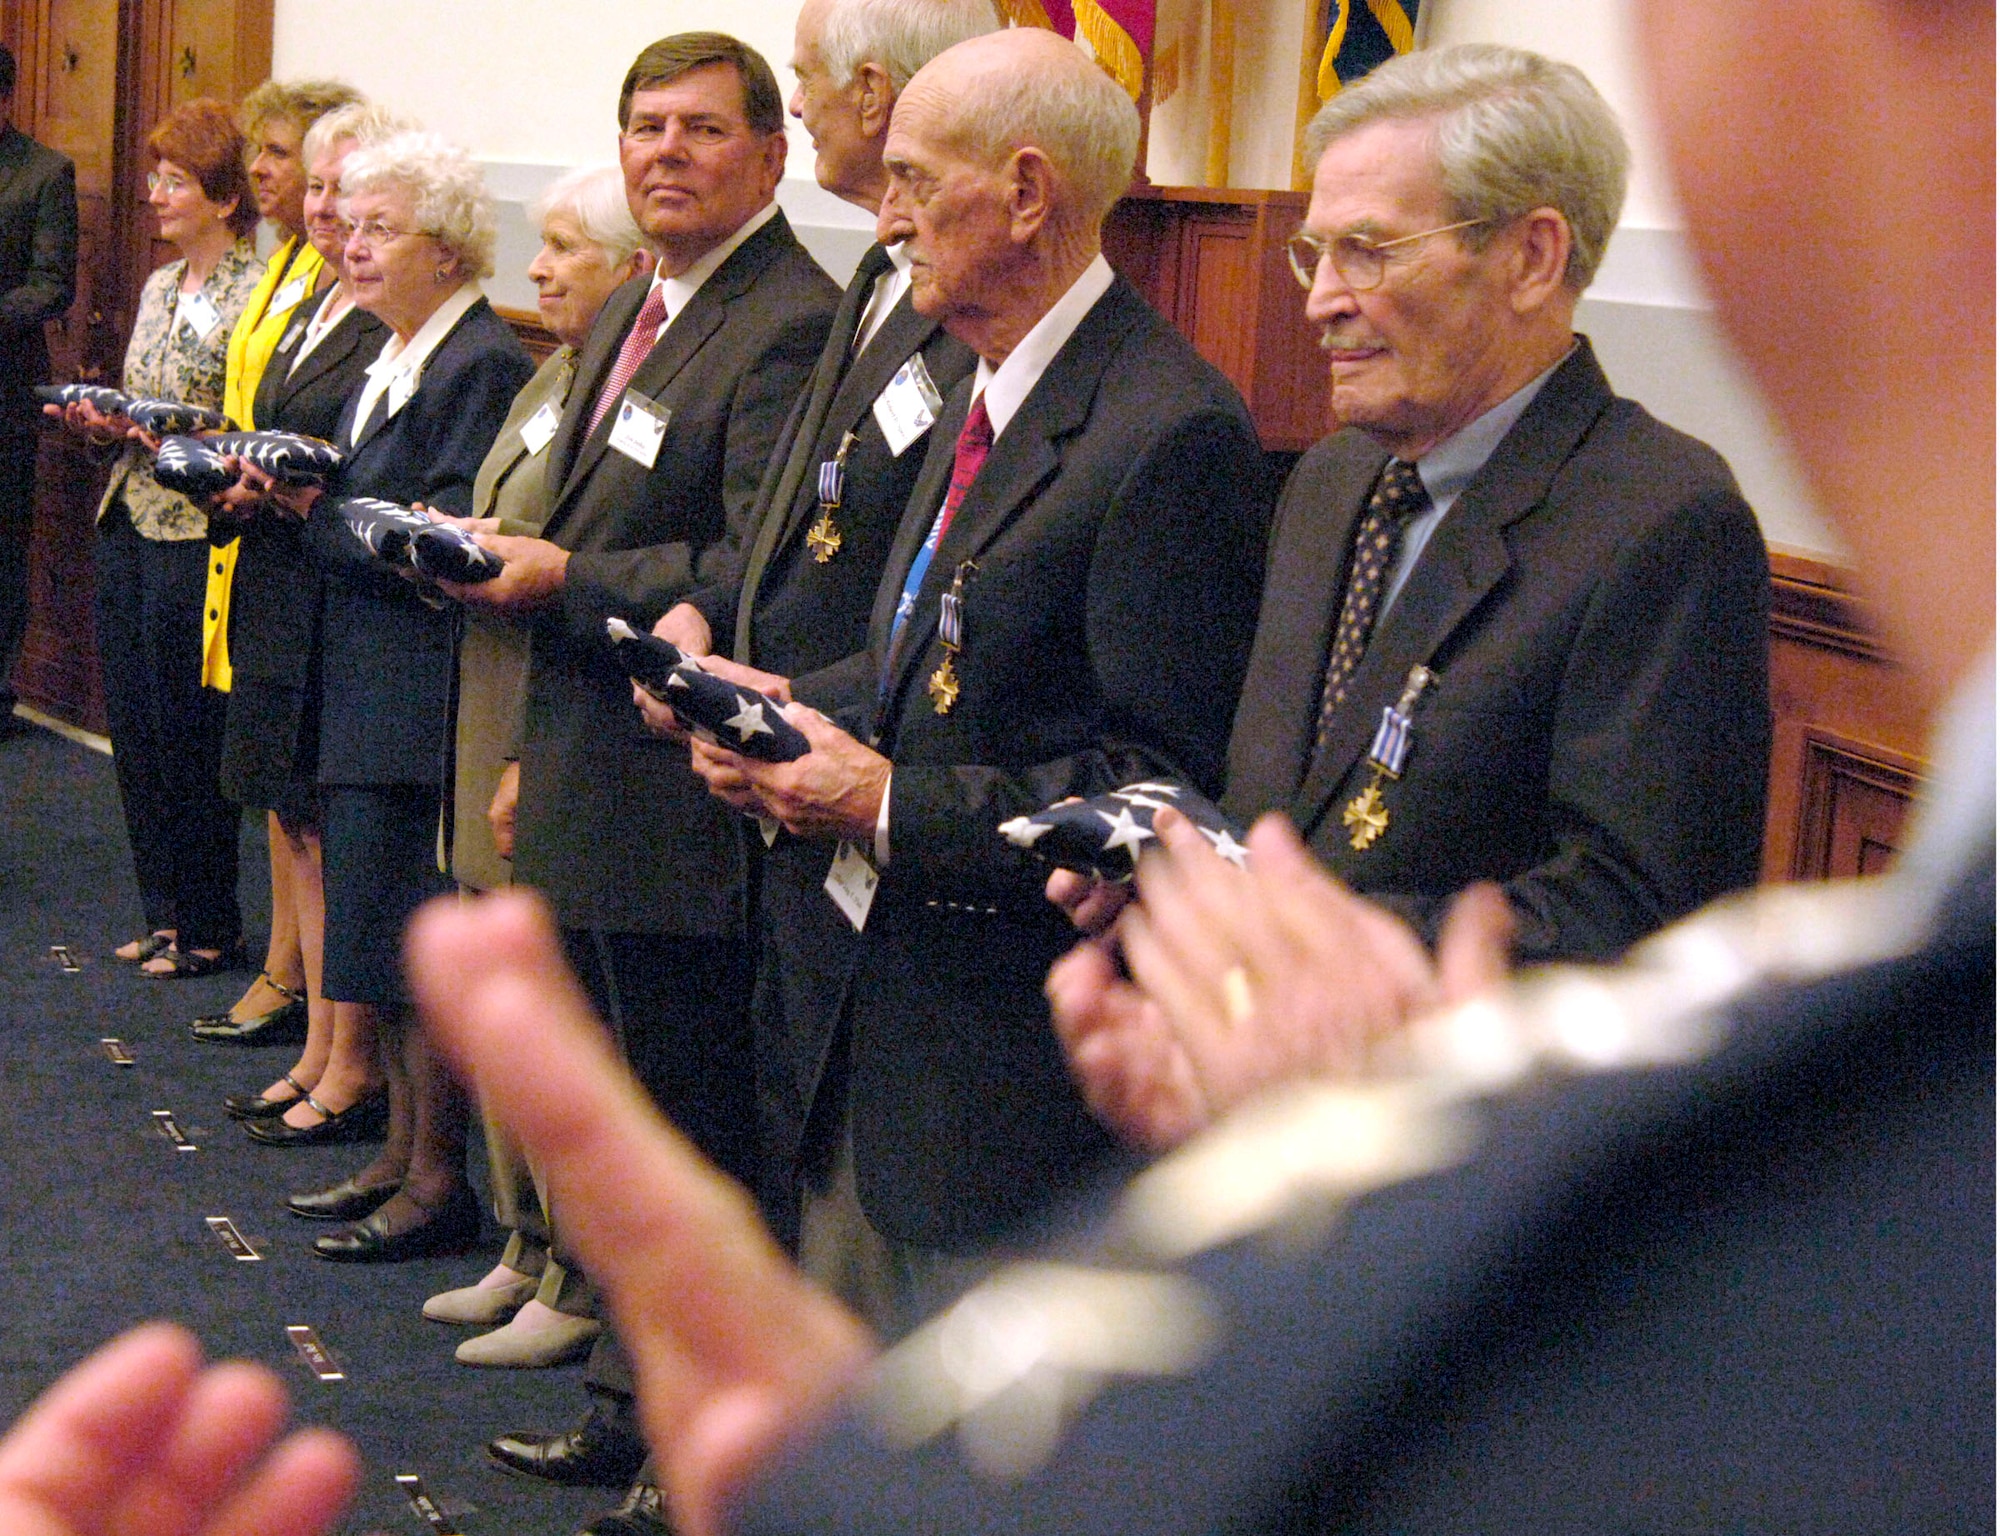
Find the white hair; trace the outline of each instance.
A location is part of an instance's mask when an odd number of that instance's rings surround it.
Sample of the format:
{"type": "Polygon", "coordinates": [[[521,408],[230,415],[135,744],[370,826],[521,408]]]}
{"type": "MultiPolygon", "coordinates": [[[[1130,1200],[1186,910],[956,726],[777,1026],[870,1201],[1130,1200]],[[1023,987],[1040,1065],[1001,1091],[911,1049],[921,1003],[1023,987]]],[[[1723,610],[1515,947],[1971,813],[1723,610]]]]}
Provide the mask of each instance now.
{"type": "Polygon", "coordinates": [[[608,268],[620,266],[641,244],[643,237],[631,214],[621,169],[615,162],[575,168],[561,175],[544,190],[529,210],[532,222],[539,231],[553,214],[564,214],[573,219],[586,241],[600,252],[608,268]]]}
{"type": "Polygon", "coordinates": [[[887,71],[892,89],[900,92],[912,76],[936,55],[962,41],[999,30],[1001,23],[991,0],[833,0],[823,23],[818,49],[822,65],[835,85],[850,84],[862,64],[874,62],[887,71]]]}
{"type": "Polygon", "coordinates": [[[1486,221],[1487,229],[1466,231],[1462,239],[1479,250],[1498,227],[1539,207],[1555,207],[1569,224],[1573,242],[1564,281],[1577,293],[1588,287],[1616,226],[1624,195],[1630,155],[1616,116],[1580,70],[1525,50],[1486,44],[1467,44],[1439,50],[1421,50],[1389,61],[1331,99],[1307,126],[1306,150],[1315,165],[1331,143],[1375,122],[1434,120],[1432,147],[1451,218],[1486,221]]]}
{"type": "Polygon", "coordinates": [[[490,277],[497,224],[480,169],[464,149],[436,133],[412,130],[359,150],[345,164],[341,177],[343,213],[351,196],[400,188],[410,193],[418,231],[431,235],[456,256],[466,277],[490,277]]]}
{"type": "Polygon", "coordinates": [[[363,100],[338,108],[317,118],[305,132],[302,144],[302,158],[308,168],[338,144],[348,142],[360,147],[381,143],[400,133],[413,131],[419,126],[416,122],[377,103],[363,100]]]}

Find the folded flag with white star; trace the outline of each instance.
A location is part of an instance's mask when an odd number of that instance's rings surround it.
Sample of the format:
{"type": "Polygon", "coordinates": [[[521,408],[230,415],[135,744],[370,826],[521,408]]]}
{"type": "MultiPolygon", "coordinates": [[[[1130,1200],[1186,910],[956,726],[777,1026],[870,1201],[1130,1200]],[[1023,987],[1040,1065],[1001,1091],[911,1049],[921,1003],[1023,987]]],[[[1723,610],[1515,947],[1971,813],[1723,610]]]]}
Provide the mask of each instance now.
{"type": "Polygon", "coordinates": [[[1242,831],[1215,806],[1186,785],[1153,781],[1130,784],[1102,796],[1056,804],[1038,813],[1005,821],[997,829],[1002,837],[1053,866],[1120,882],[1130,878],[1143,847],[1154,840],[1154,811],[1168,807],[1185,816],[1220,855],[1241,867],[1246,855],[1242,831]]]}
{"type": "Polygon", "coordinates": [[[643,634],[616,617],[607,619],[607,632],[628,675],[651,695],[669,705],[685,725],[697,735],[755,760],[787,763],[807,754],[811,748],[806,736],[783,717],[781,704],[700,668],[696,659],[659,637],[643,634]]]}
{"type": "Polygon", "coordinates": [[[147,397],[134,397],[126,403],[124,414],[146,432],[159,436],[233,430],[234,424],[221,412],[175,400],[147,397]]]}
{"type": "Polygon", "coordinates": [[[344,497],[333,500],[330,509],[371,553],[388,564],[411,568],[431,579],[467,584],[493,579],[505,565],[502,558],[476,544],[463,530],[435,522],[409,507],[372,497],[344,497]]]}
{"type": "Polygon", "coordinates": [[[33,394],[40,403],[64,406],[74,403],[87,403],[104,415],[124,415],[133,398],[122,391],[108,387],[78,383],[49,386],[34,386],[33,394]]]}
{"type": "Polygon", "coordinates": [[[345,456],[334,444],[306,435],[280,431],[220,432],[201,439],[215,453],[237,456],[279,482],[292,485],[322,484],[343,464],[345,456]]]}
{"type": "Polygon", "coordinates": [[[154,478],[164,488],[194,499],[202,499],[233,486],[237,478],[220,455],[201,440],[181,435],[171,435],[162,440],[154,464],[154,478]]]}

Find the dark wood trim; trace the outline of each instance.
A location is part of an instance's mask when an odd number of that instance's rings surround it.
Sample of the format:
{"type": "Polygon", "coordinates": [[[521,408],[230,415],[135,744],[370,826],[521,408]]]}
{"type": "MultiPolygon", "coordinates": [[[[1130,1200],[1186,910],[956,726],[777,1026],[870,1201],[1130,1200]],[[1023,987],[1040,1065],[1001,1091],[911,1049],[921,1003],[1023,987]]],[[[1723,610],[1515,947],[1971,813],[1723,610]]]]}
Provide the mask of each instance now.
{"type": "Polygon", "coordinates": [[[1814,556],[1776,546],[1769,550],[1772,578],[1772,632],[1776,635],[1869,661],[1884,660],[1886,654],[1862,603],[1854,591],[1852,574],[1842,567],[1814,556]]]}
{"type": "Polygon", "coordinates": [[[508,324],[522,344],[538,364],[545,362],[560,344],[559,339],[540,320],[537,314],[507,306],[494,305],[495,313],[508,324]]]}

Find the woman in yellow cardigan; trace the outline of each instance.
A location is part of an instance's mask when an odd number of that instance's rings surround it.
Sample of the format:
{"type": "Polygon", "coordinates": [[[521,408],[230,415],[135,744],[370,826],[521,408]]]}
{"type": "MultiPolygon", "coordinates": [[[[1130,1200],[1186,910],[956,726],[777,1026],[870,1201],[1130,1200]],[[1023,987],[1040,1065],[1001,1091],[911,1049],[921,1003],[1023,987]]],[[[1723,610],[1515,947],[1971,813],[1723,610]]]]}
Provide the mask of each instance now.
{"type": "MultiPolygon", "coordinates": [[[[238,116],[251,152],[249,172],[260,216],[275,228],[279,241],[247,309],[229,338],[223,410],[242,428],[257,427],[254,403],[263,374],[297,309],[333,282],[336,274],[306,237],[304,208],[306,173],[302,150],[304,134],[321,116],[360,100],[359,92],[339,81],[269,81],[257,87],[242,102],[238,116]]],[[[304,1036],[307,984],[298,919],[297,880],[318,877],[297,827],[287,828],[273,807],[258,805],[267,813],[272,891],[271,934],[262,972],[228,1013],[195,1021],[198,1037],[247,1043],[256,1038],[275,1043],[286,1034],[304,1036]]],[[[207,687],[228,693],[234,684],[229,654],[230,610],[239,541],[218,528],[208,567],[208,591],[204,611],[202,680],[207,687]]],[[[227,733],[240,738],[251,724],[233,703],[227,733]]]]}

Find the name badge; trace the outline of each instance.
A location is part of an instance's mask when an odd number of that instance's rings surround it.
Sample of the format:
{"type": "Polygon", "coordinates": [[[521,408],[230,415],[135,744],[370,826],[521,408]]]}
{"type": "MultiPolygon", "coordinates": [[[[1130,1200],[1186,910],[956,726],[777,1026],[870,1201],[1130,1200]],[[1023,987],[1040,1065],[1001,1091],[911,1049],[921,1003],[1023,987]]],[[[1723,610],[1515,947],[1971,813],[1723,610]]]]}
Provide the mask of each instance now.
{"type": "Polygon", "coordinates": [[[843,841],[839,844],[824,885],[826,892],[858,932],[863,932],[879,882],[879,876],[867,859],[853,843],[843,841]]]}
{"type": "Polygon", "coordinates": [[[893,455],[898,457],[933,425],[942,404],[942,399],[919,352],[908,358],[874,402],[874,416],[893,455]]]}
{"type": "Polygon", "coordinates": [[[559,424],[561,413],[553,401],[545,403],[520,429],[520,435],[529,457],[539,455],[551,442],[559,424]]]}
{"type": "Polygon", "coordinates": [[[609,440],[610,446],[649,470],[654,466],[663,436],[671,417],[672,411],[628,390],[617,411],[609,440]]]}
{"type": "Polygon", "coordinates": [[[273,297],[267,309],[268,314],[281,314],[297,306],[307,296],[308,288],[303,276],[294,278],[282,286],[273,297]]]}
{"type": "Polygon", "coordinates": [[[219,325],[221,318],[219,309],[204,293],[196,292],[191,294],[183,293],[178,301],[178,314],[180,321],[198,339],[205,340],[219,325]]]}

